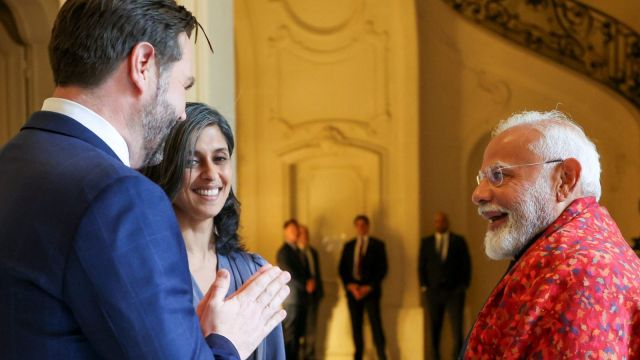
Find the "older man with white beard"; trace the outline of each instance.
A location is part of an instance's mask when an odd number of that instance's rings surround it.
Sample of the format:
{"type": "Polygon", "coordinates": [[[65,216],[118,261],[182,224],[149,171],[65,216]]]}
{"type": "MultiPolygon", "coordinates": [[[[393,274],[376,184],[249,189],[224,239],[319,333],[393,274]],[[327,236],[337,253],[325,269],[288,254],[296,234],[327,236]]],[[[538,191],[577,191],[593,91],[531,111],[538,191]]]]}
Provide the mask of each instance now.
{"type": "Polygon", "coordinates": [[[489,222],[485,240],[486,254],[493,259],[513,259],[512,265],[492,293],[478,315],[461,355],[465,359],[640,359],[640,261],[623,238],[617,226],[605,208],[598,204],[600,193],[600,164],[596,147],[586,136],[580,127],[559,111],[517,113],[498,125],[484,154],[482,167],[477,177],[478,185],[472,196],[480,214],[489,222]]]}

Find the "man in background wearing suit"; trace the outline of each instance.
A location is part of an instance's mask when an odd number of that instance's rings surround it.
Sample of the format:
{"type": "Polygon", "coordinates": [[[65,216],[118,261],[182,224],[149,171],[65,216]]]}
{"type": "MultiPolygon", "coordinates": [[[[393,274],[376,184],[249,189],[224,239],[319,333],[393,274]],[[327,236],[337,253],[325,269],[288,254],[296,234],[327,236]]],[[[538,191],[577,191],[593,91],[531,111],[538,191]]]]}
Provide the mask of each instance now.
{"type": "Polygon", "coordinates": [[[304,335],[304,347],[302,352],[304,360],[315,360],[317,318],[320,301],[324,294],[318,254],[317,250],[309,244],[309,232],[306,226],[300,224],[299,231],[299,235],[297,244],[304,257],[303,258],[310,271],[310,277],[307,281],[306,288],[307,295],[306,310],[307,315],[306,319],[304,335]]]}
{"type": "Polygon", "coordinates": [[[53,96],[45,100],[41,111],[35,112],[17,135],[0,150],[0,330],[1,359],[245,359],[286,314],[278,307],[287,293],[288,274],[268,265],[242,290],[225,300],[230,280],[229,273],[222,270],[195,314],[193,306],[191,283],[185,247],[172,207],[162,189],[133,169],[158,160],[160,144],[173,124],[185,119],[185,96],[194,81],[191,62],[194,47],[188,38],[198,22],[188,10],[171,0],[67,0],[59,11],[51,35],[49,53],[55,84],[53,96]]]}
{"type": "Polygon", "coordinates": [[[291,292],[284,302],[284,308],[287,312],[287,316],[283,323],[284,338],[285,344],[285,352],[288,360],[298,360],[299,356],[300,342],[304,333],[307,302],[307,287],[311,278],[309,266],[304,259],[304,255],[298,247],[297,243],[299,235],[299,224],[296,219],[289,219],[284,224],[284,243],[277,253],[277,262],[279,267],[291,274],[291,281],[290,286],[291,292]]]}
{"type": "Polygon", "coordinates": [[[357,215],[354,220],[357,237],[347,242],[344,246],[339,266],[339,273],[346,291],[351,318],[353,339],[355,347],[354,360],[362,359],[364,347],[363,332],[364,311],[367,310],[377,353],[379,359],[386,359],[385,346],[385,340],[380,313],[381,283],[387,272],[387,260],[384,242],[369,235],[369,218],[365,215],[357,215]]]}
{"type": "Polygon", "coordinates": [[[440,346],[441,332],[445,310],[449,312],[453,335],[453,353],[455,359],[462,346],[463,338],[463,316],[465,293],[470,283],[471,267],[470,258],[465,239],[461,236],[450,232],[448,219],[446,214],[442,212],[437,212],[434,218],[435,234],[421,239],[419,258],[419,277],[422,294],[426,297],[426,306],[429,315],[424,317],[426,325],[428,320],[434,359],[440,360],[440,346]]]}

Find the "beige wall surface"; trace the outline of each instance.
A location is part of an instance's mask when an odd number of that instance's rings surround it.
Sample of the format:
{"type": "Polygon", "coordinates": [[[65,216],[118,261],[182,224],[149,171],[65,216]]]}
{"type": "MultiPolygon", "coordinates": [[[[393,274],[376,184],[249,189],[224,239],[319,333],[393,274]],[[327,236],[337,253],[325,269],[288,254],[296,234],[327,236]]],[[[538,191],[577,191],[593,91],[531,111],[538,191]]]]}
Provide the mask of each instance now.
{"type": "Polygon", "coordinates": [[[603,195],[601,201],[610,211],[627,239],[640,235],[640,190],[638,179],[640,175],[640,112],[615,92],[577,73],[505,40],[497,35],[462,18],[441,0],[417,1],[420,46],[421,120],[420,147],[422,235],[432,232],[431,220],[434,211],[441,209],[451,214],[452,229],[466,235],[471,251],[473,266],[472,284],[468,296],[468,326],[494,286],[506,269],[507,262],[492,262],[484,255],[483,240],[486,223],[479,218],[470,200],[483,150],[489,139],[490,130],[497,122],[515,112],[526,110],[547,110],[556,108],[571,115],[595,142],[601,155],[603,195]]]}
{"type": "Polygon", "coordinates": [[[177,1],[191,11],[202,26],[205,33],[198,29],[196,39],[196,30],[192,34],[192,41],[195,41],[194,74],[197,82],[188,94],[188,101],[194,101],[203,102],[215,108],[234,126],[235,122],[235,60],[234,45],[233,0],[179,0],[177,1]],[[206,37],[210,40],[213,51],[209,47],[206,37]]]}
{"type": "Polygon", "coordinates": [[[25,120],[27,115],[26,80],[26,75],[24,71],[16,71],[16,69],[24,69],[25,57],[25,47],[13,38],[18,34],[11,35],[14,31],[8,29],[0,22],[0,119],[8,119],[0,123],[0,145],[5,143],[10,137],[17,133],[25,120]]]}
{"type": "Polygon", "coordinates": [[[16,39],[9,37],[5,26],[0,23],[0,110],[0,146],[18,132],[27,119],[27,115],[40,108],[44,99],[50,95],[53,89],[53,82],[48,59],[47,47],[51,29],[58,7],[58,0],[35,0],[31,1],[9,0],[3,0],[15,24],[16,39]]]}
{"type": "MultiPolygon", "coordinates": [[[[417,56],[413,1],[383,0],[236,0],[236,30],[238,121],[238,194],[243,206],[242,222],[244,239],[251,248],[272,261],[282,242],[282,224],[287,218],[295,217],[310,227],[311,244],[319,249],[326,292],[320,315],[322,352],[328,359],[352,358],[353,349],[345,295],[338,279],[337,268],[343,244],[354,236],[353,217],[360,212],[372,218],[372,234],[385,240],[389,262],[389,273],[383,285],[383,319],[391,359],[412,358],[419,352],[421,321],[416,290],[416,253],[418,237],[418,179],[417,56]]],[[[367,351],[372,354],[372,343],[369,339],[367,351]]]]}

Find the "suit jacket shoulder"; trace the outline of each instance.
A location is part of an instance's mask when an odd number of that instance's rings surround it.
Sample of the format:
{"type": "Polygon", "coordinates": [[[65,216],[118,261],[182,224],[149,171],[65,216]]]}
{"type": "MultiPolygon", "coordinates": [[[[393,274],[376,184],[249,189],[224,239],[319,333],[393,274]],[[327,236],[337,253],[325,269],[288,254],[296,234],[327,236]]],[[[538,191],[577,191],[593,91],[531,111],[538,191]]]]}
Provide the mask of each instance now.
{"type": "Polygon", "coordinates": [[[369,237],[371,244],[375,244],[375,246],[381,247],[385,247],[385,242],[382,240],[378,238],[374,237],[369,237]]]}
{"type": "Polygon", "coordinates": [[[293,247],[289,245],[285,242],[278,251],[277,256],[277,263],[282,269],[288,271],[291,275],[291,281],[289,285],[293,293],[290,297],[300,296],[306,292],[306,283],[310,276],[301,259],[300,256],[293,247]]]}
{"type": "MultiPolygon", "coordinates": [[[[178,225],[169,202],[161,189],[136,171],[125,166],[100,139],[74,120],[54,113],[36,113],[23,129],[0,153],[0,188],[12,195],[0,203],[0,283],[11,288],[12,292],[0,292],[0,333],[11,333],[12,337],[0,337],[0,347],[9,358],[135,358],[139,359],[174,358],[211,358],[212,353],[201,334],[198,320],[192,306],[190,280],[184,246],[178,225]],[[153,341],[139,334],[153,334],[153,341]]],[[[226,339],[216,336],[208,339],[214,346],[214,355],[225,356],[236,351],[226,339]]]]}
{"type": "Polygon", "coordinates": [[[356,281],[353,277],[353,257],[355,247],[356,239],[351,239],[343,245],[342,253],[340,258],[338,271],[342,281],[345,286],[349,283],[356,281]]]}

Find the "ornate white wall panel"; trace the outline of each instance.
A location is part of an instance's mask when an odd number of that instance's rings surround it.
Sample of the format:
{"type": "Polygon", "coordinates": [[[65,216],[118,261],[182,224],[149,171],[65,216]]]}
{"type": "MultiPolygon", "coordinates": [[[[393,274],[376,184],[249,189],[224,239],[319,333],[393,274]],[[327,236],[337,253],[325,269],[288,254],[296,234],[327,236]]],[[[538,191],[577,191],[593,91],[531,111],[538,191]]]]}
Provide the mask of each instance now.
{"type": "MultiPolygon", "coordinates": [[[[397,323],[398,317],[417,305],[414,287],[404,285],[415,280],[415,273],[406,269],[407,265],[415,268],[414,256],[406,254],[404,249],[417,249],[418,208],[417,97],[416,45],[413,0],[245,0],[236,2],[236,10],[239,183],[238,192],[243,205],[243,235],[248,245],[272,261],[282,241],[282,222],[293,216],[309,226],[312,244],[319,248],[327,297],[323,303],[321,339],[323,354],[329,359],[352,358],[352,349],[349,320],[343,291],[337,275],[337,265],[343,244],[354,236],[353,217],[360,212],[372,218],[372,233],[387,241],[390,270],[383,292],[383,319],[389,343],[389,354],[393,359],[415,356],[415,339],[420,333],[398,339],[398,329],[407,325],[397,323]]],[[[416,329],[421,329],[420,323],[414,323],[416,329]]],[[[369,340],[368,351],[373,351],[369,340]]]]}

